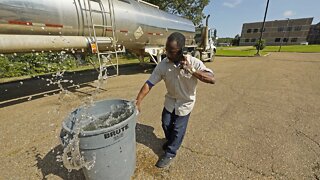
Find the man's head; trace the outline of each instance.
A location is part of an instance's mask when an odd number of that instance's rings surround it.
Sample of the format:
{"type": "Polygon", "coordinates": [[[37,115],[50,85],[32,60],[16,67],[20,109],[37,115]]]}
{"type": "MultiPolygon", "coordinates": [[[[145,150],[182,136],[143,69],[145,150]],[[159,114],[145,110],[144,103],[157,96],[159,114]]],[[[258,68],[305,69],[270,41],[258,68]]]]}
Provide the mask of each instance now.
{"type": "Polygon", "coordinates": [[[171,61],[180,61],[183,56],[183,49],[185,45],[185,36],[182,34],[177,32],[173,32],[167,39],[166,46],[166,52],[167,58],[171,61]]]}

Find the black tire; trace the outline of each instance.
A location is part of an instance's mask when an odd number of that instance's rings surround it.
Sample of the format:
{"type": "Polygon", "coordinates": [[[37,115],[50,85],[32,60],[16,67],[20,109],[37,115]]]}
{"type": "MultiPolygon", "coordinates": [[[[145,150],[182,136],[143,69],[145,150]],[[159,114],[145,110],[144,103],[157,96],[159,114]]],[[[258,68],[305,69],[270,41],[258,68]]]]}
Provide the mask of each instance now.
{"type": "Polygon", "coordinates": [[[200,51],[195,51],[194,56],[196,58],[200,60],[201,60],[201,55],[200,51]]]}
{"type": "Polygon", "coordinates": [[[215,50],[209,55],[211,56],[209,62],[213,62],[215,58],[215,56],[216,50],[215,50]]]}

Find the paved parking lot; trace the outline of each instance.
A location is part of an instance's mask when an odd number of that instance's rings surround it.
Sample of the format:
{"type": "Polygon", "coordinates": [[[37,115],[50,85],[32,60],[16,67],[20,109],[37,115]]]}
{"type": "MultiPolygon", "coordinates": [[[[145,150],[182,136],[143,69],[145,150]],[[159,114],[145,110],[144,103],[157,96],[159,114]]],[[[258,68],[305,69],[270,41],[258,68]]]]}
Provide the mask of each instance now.
{"type": "MultiPolygon", "coordinates": [[[[286,179],[320,179],[320,54],[286,53],[273,53],[268,57],[237,58],[217,57],[214,62],[205,64],[215,70],[217,82],[215,85],[199,83],[195,108],[191,115],[185,139],[177,157],[169,168],[163,169],[157,169],[154,165],[160,154],[164,136],[161,127],[160,118],[165,92],[164,82],[156,85],[145,99],[142,106],[142,113],[138,116],[137,131],[137,168],[133,179],[286,179]]],[[[76,90],[66,95],[52,95],[1,108],[0,113],[0,140],[2,165],[0,167],[0,179],[83,179],[82,173],[73,171],[69,174],[55,158],[62,151],[58,137],[63,119],[71,110],[79,106],[89,94],[95,90],[91,85],[76,90]]],[[[109,79],[95,99],[112,99],[117,98],[134,99],[141,86],[149,76],[150,71],[145,71],[139,67],[133,72],[125,72],[121,76],[109,79]]]]}

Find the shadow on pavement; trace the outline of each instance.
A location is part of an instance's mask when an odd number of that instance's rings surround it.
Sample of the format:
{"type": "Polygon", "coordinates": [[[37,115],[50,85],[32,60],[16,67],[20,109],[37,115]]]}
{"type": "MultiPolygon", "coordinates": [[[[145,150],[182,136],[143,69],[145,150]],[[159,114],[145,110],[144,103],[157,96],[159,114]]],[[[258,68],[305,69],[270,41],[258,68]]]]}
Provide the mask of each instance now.
{"type": "Polygon", "coordinates": [[[148,147],[159,157],[163,154],[162,145],[164,144],[165,140],[164,138],[158,138],[154,133],[154,128],[150,126],[138,123],[137,122],[136,129],[136,141],[139,143],[144,145],[148,147]]]}
{"type": "MultiPolygon", "coordinates": [[[[48,95],[59,93],[61,91],[57,84],[50,84],[51,81],[55,82],[65,80],[69,81],[61,83],[62,87],[72,92],[77,90],[77,86],[84,87],[88,87],[97,88],[87,83],[95,81],[98,77],[98,72],[95,70],[83,70],[85,71],[71,72],[65,72],[62,78],[53,77],[52,74],[38,76],[23,80],[14,81],[12,82],[0,83],[0,108],[9,106],[44,97],[48,95]]],[[[142,65],[136,64],[129,64],[127,65],[119,65],[119,75],[129,75],[141,73],[152,73],[154,66],[149,64],[142,65]]],[[[112,75],[117,72],[114,70],[107,71],[112,75]]],[[[105,91],[105,89],[100,89],[105,91]]]]}
{"type": "Polygon", "coordinates": [[[77,171],[73,170],[70,172],[64,167],[62,162],[58,162],[56,157],[62,154],[63,150],[63,149],[62,145],[57,145],[54,149],[49,151],[45,156],[44,158],[41,158],[41,156],[38,152],[35,156],[37,162],[36,166],[37,166],[39,170],[41,170],[43,176],[42,178],[43,180],[47,179],[48,175],[52,174],[61,178],[65,180],[85,180],[85,177],[82,171],[82,170],[77,171]]]}
{"type": "MultiPolygon", "coordinates": [[[[5,102],[1,103],[0,101],[0,108],[1,108],[17,104],[23,103],[29,101],[35,100],[41,98],[54,95],[59,93],[62,91],[57,89],[56,91],[47,92],[39,94],[33,95],[28,96],[30,97],[25,97],[21,98],[17,97],[20,99],[15,99],[5,102]]],[[[75,92],[83,94],[87,96],[91,96],[92,94],[87,93],[80,91],[75,87],[71,87],[73,88],[67,88],[67,90],[73,93],[75,93],[75,92]]],[[[95,88],[97,88],[93,86],[88,84],[82,84],[84,85],[80,85],[80,88],[86,87],[95,88]]],[[[108,91],[105,89],[100,88],[100,90],[104,91],[108,91]]]]}

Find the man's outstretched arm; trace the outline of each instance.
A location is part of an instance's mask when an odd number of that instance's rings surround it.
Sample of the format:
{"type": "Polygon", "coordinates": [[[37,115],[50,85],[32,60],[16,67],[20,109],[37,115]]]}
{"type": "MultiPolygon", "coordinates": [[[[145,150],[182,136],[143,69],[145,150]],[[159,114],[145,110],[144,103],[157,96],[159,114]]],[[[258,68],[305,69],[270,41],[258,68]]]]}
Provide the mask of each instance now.
{"type": "Polygon", "coordinates": [[[150,85],[147,83],[145,83],[142,87],[140,91],[137,96],[136,101],[136,105],[138,109],[139,112],[141,112],[141,103],[144,98],[149,92],[151,89],[150,85]]]}

